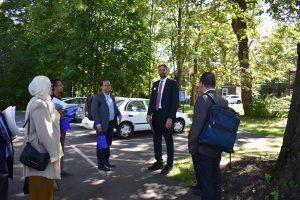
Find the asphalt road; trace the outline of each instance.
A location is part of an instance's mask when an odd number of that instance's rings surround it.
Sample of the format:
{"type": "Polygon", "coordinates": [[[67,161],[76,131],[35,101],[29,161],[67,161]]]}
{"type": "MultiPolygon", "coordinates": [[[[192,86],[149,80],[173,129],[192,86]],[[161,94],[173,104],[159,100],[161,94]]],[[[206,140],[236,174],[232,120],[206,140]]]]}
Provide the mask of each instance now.
{"type": "MultiPolygon", "coordinates": [[[[152,136],[151,132],[138,132],[129,139],[125,140],[119,139],[114,139],[111,151],[111,163],[117,165],[111,172],[105,173],[97,169],[96,148],[95,136],[94,131],[87,130],[79,126],[79,124],[72,124],[72,130],[68,133],[66,138],[65,161],[65,170],[73,175],[72,176],[64,177],[59,182],[61,190],[56,193],[56,199],[76,200],[95,199],[190,199],[199,199],[199,197],[192,193],[180,183],[168,177],[159,174],[159,171],[153,172],[148,172],[147,167],[154,161],[153,156],[153,151],[152,136]]],[[[28,196],[24,196],[22,192],[23,181],[22,172],[23,167],[18,160],[20,154],[23,138],[19,137],[14,141],[15,151],[14,179],[10,183],[10,195],[9,199],[29,199],[28,196]]],[[[187,139],[185,134],[174,135],[175,151],[175,158],[188,155],[187,148],[187,139]]],[[[16,116],[17,120],[20,125],[24,122],[24,116],[16,116]]],[[[166,153],[164,148],[164,155],[166,153]]]]}

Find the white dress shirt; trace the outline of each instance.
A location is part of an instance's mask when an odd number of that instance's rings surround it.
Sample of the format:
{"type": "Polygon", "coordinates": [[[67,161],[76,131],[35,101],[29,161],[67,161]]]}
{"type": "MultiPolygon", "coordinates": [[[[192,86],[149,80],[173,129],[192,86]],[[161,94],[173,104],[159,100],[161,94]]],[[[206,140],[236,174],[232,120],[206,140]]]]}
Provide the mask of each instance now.
{"type": "Polygon", "coordinates": [[[160,80],[158,87],[158,90],[156,91],[159,91],[159,87],[161,83],[162,84],[161,95],[161,96],[159,104],[159,109],[161,109],[162,108],[161,103],[164,89],[167,78],[168,77],[165,78],[160,80]]]}

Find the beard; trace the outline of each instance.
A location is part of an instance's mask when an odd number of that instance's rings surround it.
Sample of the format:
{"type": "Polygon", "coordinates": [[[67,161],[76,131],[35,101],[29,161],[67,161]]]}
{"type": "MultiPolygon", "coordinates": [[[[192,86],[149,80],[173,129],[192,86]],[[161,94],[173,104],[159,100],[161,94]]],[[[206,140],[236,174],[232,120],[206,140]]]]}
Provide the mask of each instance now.
{"type": "Polygon", "coordinates": [[[160,78],[162,79],[166,78],[166,74],[160,74],[160,78]]]}

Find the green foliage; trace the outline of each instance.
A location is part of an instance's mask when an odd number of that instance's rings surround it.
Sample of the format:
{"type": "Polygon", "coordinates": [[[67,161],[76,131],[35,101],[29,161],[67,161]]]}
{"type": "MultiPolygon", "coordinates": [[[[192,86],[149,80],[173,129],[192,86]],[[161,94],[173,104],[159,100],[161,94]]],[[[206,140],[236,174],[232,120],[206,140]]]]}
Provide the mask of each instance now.
{"type": "Polygon", "coordinates": [[[273,197],[274,200],[278,200],[279,198],[279,191],[276,189],[270,193],[273,197]]]}
{"type": "Polygon", "coordinates": [[[264,180],[268,183],[270,183],[272,179],[272,175],[271,175],[267,173],[264,175],[264,180]]]}
{"type": "Polygon", "coordinates": [[[284,82],[278,82],[278,79],[276,79],[266,83],[260,85],[259,94],[262,98],[263,97],[274,94],[277,97],[281,97],[287,91],[288,87],[288,83],[284,82]]]}
{"type": "MultiPolygon", "coordinates": [[[[295,23],[284,25],[278,25],[274,33],[263,38],[259,37],[257,28],[261,20],[262,9],[260,5],[263,1],[248,2],[246,11],[234,1],[223,0],[217,1],[190,1],[176,0],[172,1],[152,0],[129,0],[125,1],[109,0],[99,0],[95,1],[81,0],[61,1],[57,0],[45,1],[24,1],[6,0],[0,7],[0,94],[2,98],[0,105],[17,104],[19,108],[24,106],[30,97],[27,91],[27,85],[34,76],[42,74],[52,78],[62,78],[64,85],[65,96],[85,95],[96,92],[100,89],[102,79],[111,79],[114,93],[121,96],[147,97],[152,83],[157,76],[156,67],[158,63],[165,62],[170,66],[170,74],[172,78],[176,77],[188,86],[184,88],[189,93],[198,81],[191,78],[197,79],[203,71],[213,71],[218,77],[217,83],[219,88],[225,83],[244,84],[241,80],[242,75],[238,57],[238,43],[231,24],[233,18],[242,17],[247,24],[247,29],[242,33],[249,38],[250,52],[250,68],[248,72],[254,77],[252,85],[256,91],[260,83],[271,83],[275,79],[281,82],[287,82],[287,70],[294,66],[296,57],[294,44],[299,38],[299,26],[295,23]],[[194,71],[194,60],[198,65],[194,71]],[[181,76],[177,69],[182,69],[181,76]]],[[[282,2],[265,1],[271,4],[270,12],[274,14],[283,11],[291,1],[287,0],[282,2]]],[[[290,7],[291,15],[296,7],[290,7]]]]}
{"type": "Polygon", "coordinates": [[[296,31],[297,27],[293,25],[288,26],[284,25],[279,25],[274,31],[273,33],[266,37],[258,39],[255,42],[257,46],[253,51],[251,59],[254,64],[253,72],[252,72],[255,78],[253,84],[266,83],[272,85],[275,81],[287,84],[288,80],[288,70],[295,68],[297,55],[296,54],[296,44],[300,37],[299,33],[296,31]]]}
{"type": "Polygon", "coordinates": [[[286,117],[289,109],[290,101],[286,100],[287,99],[282,99],[271,96],[266,96],[268,97],[254,99],[252,102],[249,106],[249,117],[256,118],[279,118],[286,117]]]}
{"type": "Polygon", "coordinates": [[[10,104],[19,104],[24,107],[29,98],[27,86],[34,76],[43,74],[50,78],[61,78],[65,87],[64,92],[66,96],[84,95],[99,92],[102,79],[110,79],[113,85],[113,89],[116,95],[129,96],[146,96],[151,81],[146,81],[151,71],[151,58],[152,54],[148,21],[149,6],[146,1],[117,1],[113,0],[95,1],[74,0],[70,1],[36,1],[32,2],[26,1],[19,2],[8,0],[3,3],[0,8],[0,28],[1,32],[0,55],[0,94],[3,99],[0,103],[5,107],[10,104]]]}
{"type": "Polygon", "coordinates": [[[287,186],[290,188],[292,188],[296,186],[297,185],[295,181],[294,180],[290,180],[287,182],[287,186]]]}
{"type": "Polygon", "coordinates": [[[298,21],[300,16],[299,12],[300,8],[300,4],[298,0],[266,0],[264,1],[270,5],[269,11],[273,17],[279,20],[284,21],[290,21],[288,22],[294,21],[298,21]]]}

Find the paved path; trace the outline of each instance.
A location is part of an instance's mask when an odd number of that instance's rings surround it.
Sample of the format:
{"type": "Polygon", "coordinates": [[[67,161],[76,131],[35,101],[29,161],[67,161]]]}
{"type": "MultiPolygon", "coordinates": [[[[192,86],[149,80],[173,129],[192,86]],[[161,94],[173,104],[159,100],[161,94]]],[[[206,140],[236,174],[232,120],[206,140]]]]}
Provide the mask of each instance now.
{"type": "MultiPolygon", "coordinates": [[[[71,132],[67,135],[66,144],[66,152],[65,167],[67,171],[73,174],[73,176],[63,178],[60,182],[61,191],[56,193],[56,199],[72,200],[99,199],[106,199],[104,200],[116,199],[200,199],[197,195],[191,192],[180,183],[168,177],[162,175],[158,172],[150,172],[146,169],[153,161],[153,154],[152,137],[150,132],[144,132],[138,133],[128,140],[122,140],[118,139],[113,142],[111,153],[112,157],[111,162],[117,166],[112,171],[105,174],[97,169],[96,165],[95,140],[95,136],[94,132],[82,128],[77,124],[73,124],[71,132]]],[[[22,194],[22,166],[18,160],[20,153],[22,142],[22,136],[14,142],[16,158],[15,167],[15,178],[10,184],[10,199],[29,199],[22,194]]],[[[248,147],[257,146],[257,142],[261,142],[262,147],[266,141],[273,143],[278,139],[255,136],[245,133],[240,133],[237,147],[248,147]]],[[[179,158],[188,155],[187,148],[187,138],[186,134],[180,134],[174,136],[175,148],[175,158],[179,158]]],[[[227,163],[228,159],[222,159],[222,165],[227,163]]]]}

